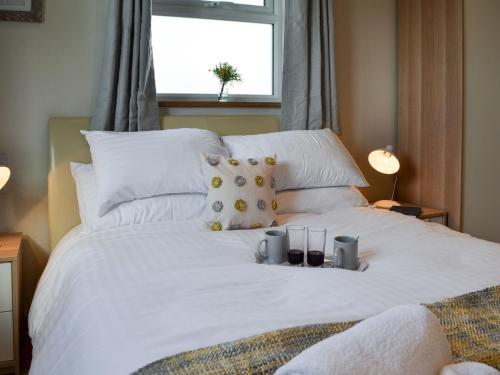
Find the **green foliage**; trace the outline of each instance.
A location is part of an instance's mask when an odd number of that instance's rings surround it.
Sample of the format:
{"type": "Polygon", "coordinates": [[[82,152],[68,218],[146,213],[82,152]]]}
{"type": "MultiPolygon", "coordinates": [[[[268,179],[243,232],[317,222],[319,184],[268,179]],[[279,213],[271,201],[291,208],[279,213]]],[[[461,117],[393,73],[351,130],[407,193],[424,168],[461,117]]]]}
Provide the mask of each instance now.
{"type": "Polygon", "coordinates": [[[218,79],[222,85],[226,85],[227,83],[234,82],[241,82],[241,77],[236,68],[232,66],[229,63],[225,62],[217,65],[211,70],[218,79]]]}

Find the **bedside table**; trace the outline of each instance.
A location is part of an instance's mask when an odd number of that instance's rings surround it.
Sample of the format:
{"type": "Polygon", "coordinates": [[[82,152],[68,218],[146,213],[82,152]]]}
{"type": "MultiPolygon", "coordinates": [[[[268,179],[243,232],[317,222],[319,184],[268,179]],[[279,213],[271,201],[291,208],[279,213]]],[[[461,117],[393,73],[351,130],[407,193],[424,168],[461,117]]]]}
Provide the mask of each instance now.
{"type": "Polygon", "coordinates": [[[13,234],[0,234],[0,374],[6,374],[13,373],[17,375],[20,371],[19,344],[19,333],[21,289],[21,233],[13,234]]]}
{"type": "Polygon", "coordinates": [[[425,207],[420,207],[422,208],[422,212],[419,217],[419,219],[431,222],[437,222],[446,226],[448,226],[448,212],[444,210],[437,209],[425,207]]]}
{"type": "MultiPolygon", "coordinates": [[[[426,207],[415,204],[403,202],[400,202],[401,205],[406,206],[410,206],[421,207],[422,212],[418,218],[425,221],[432,222],[436,222],[446,226],[448,226],[448,212],[444,210],[426,207]]],[[[382,208],[377,208],[380,209],[382,208]]]]}

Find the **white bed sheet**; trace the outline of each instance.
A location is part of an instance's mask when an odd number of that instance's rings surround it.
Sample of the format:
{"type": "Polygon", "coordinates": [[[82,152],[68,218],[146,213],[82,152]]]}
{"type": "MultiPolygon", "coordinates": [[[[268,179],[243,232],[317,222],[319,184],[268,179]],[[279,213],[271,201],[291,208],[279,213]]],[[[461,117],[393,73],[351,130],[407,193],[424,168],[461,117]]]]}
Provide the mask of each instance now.
{"type": "Polygon", "coordinates": [[[480,240],[450,230],[440,225],[428,223],[387,211],[368,208],[338,209],[323,215],[282,215],[279,223],[301,223],[328,227],[328,252],[332,251],[333,235],[349,234],[360,236],[360,253],[371,264],[364,273],[333,269],[297,268],[254,264],[254,254],[257,240],[263,237],[263,230],[216,232],[201,231],[199,222],[166,222],[122,227],[85,235],[76,229],[66,236],[52,255],[38,286],[30,313],[29,323],[33,346],[32,374],[126,374],[158,359],[181,352],[282,328],[304,324],[362,319],[401,304],[428,303],[500,284],[500,245],[480,240]]]}

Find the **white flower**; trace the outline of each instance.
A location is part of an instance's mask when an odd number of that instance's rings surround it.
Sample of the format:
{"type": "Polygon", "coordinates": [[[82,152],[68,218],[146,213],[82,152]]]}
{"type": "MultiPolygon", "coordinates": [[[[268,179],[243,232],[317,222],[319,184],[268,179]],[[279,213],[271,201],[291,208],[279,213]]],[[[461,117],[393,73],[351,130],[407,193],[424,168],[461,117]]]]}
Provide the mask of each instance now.
{"type": "Polygon", "coordinates": [[[206,158],[207,163],[210,165],[215,167],[216,166],[219,164],[219,158],[217,156],[207,155],[206,158]]]}
{"type": "Polygon", "coordinates": [[[214,201],[213,206],[212,204],[212,209],[216,212],[221,212],[224,206],[222,201],[214,201]]]}
{"type": "Polygon", "coordinates": [[[257,205],[258,209],[263,210],[265,210],[266,204],[264,200],[260,199],[259,199],[257,203],[257,205]]]}
{"type": "Polygon", "coordinates": [[[236,176],[234,180],[235,184],[240,187],[244,186],[246,184],[246,180],[245,177],[241,176],[236,176]]]}

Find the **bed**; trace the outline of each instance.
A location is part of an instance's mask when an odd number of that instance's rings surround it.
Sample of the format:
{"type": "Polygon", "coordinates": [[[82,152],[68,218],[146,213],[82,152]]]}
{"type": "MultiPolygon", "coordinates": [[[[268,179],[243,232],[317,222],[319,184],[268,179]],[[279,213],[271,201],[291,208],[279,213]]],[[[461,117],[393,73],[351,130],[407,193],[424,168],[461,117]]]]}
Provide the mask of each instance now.
{"type": "MultiPolygon", "coordinates": [[[[68,161],[89,161],[88,150],[78,130],[88,124],[88,119],[52,119],[50,126],[51,171],[49,177],[50,242],[55,248],[39,283],[30,313],[29,326],[33,347],[31,374],[118,374],[131,373],[159,359],[184,352],[285,328],[312,324],[361,320],[400,304],[432,303],[500,284],[500,245],[480,240],[433,223],[428,223],[392,212],[367,207],[339,209],[321,215],[307,214],[287,214],[278,216],[278,226],[290,224],[321,225],[328,229],[327,252],[331,254],[333,235],[349,234],[360,235],[360,254],[370,265],[366,272],[355,272],[338,269],[296,268],[256,264],[254,257],[255,245],[263,236],[264,230],[212,232],[200,230],[202,224],[195,220],[140,224],[83,234],[78,225],[78,210],[74,190],[67,166],[68,161]]],[[[275,131],[276,120],[259,121],[259,132],[275,131]]],[[[246,131],[232,128],[225,133],[246,131]]]]}

